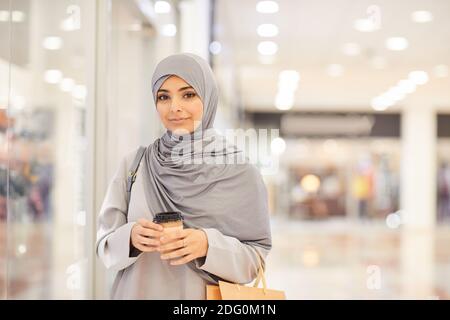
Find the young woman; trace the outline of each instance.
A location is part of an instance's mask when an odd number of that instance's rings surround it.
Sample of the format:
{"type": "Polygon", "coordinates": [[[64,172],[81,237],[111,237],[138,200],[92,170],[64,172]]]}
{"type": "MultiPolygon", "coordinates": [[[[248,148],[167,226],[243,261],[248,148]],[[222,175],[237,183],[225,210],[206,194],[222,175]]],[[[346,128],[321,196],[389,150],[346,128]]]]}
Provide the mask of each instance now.
{"type": "Polygon", "coordinates": [[[156,66],[152,81],[152,92],[159,118],[167,131],[146,148],[138,170],[127,213],[127,176],[137,151],[132,152],[125,157],[110,184],[99,215],[97,238],[97,254],[107,267],[118,271],[112,290],[112,299],[206,299],[206,284],[216,284],[220,280],[243,284],[251,282],[256,277],[260,260],[264,266],[264,260],[271,248],[271,238],[266,190],[258,169],[250,163],[235,146],[229,144],[213,128],[218,101],[218,89],[211,69],[206,61],[194,54],[175,54],[164,59],[156,66]],[[184,229],[164,236],[162,226],[152,222],[155,213],[179,210],[183,216],[184,229]],[[224,161],[213,161],[221,157],[224,161]]]}

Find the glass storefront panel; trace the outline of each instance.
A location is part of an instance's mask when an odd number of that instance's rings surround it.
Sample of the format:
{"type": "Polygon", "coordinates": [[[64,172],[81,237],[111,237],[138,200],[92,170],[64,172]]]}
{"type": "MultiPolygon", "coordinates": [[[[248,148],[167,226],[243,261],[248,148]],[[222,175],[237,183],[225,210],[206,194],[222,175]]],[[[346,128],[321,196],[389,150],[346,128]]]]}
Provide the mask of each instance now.
{"type": "MultiPolygon", "coordinates": [[[[114,275],[106,271],[95,257],[95,220],[108,183],[122,157],[140,145],[148,145],[163,132],[153,105],[150,86],[152,71],[158,60],[179,50],[180,34],[176,27],[180,18],[179,3],[171,2],[171,12],[157,15],[151,1],[105,0],[92,1],[88,0],[41,1],[21,0],[15,1],[1,0],[2,27],[11,25],[11,49],[7,40],[0,43],[2,76],[1,109],[1,162],[3,173],[1,184],[1,262],[0,280],[2,296],[9,299],[61,299],[106,298],[114,275]],[[6,86],[11,75],[11,87],[6,86]]],[[[2,29],[2,39],[8,39],[3,33],[9,33],[8,27],[2,29]]]]}
{"type": "Polygon", "coordinates": [[[0,0],[0,37],[2,41],[0,45],[0,299],[6,299],[6,282],[7,284],[6,270],[7,262],[6,258],[7,244],[6,240],[7,234],[7,193],[8,175],[7,171],[8,165],[7,141],[6,137],[8,125],[7,109],[10,84],[9,85],[10,71],[10,42],[11,20],[9,19],[10,11],[10,1],[6,0],[0,0]]]}
{"type": "MultiPolygon", "coordinates": [[[[12,1],[9,16],[11,23],[11,83],[8,108],[9,126],[6,132],[2,131],[2,150],[8,147],[8,211],[6,287],[8,299],[79,299],[88,297],[88,279],[89,261],[88,257],[87,202],[86,198],[87,178],[87,147],[86,124],[87,110],[93,106],[88,103],[92,93],[89,83],[89,59],[93,45],[90,34],[95,24],[92,14],[95,8],[94,2],[86,0],[42,1],[19,0],[12,1]]],[[[1,56],[3,64],[6,57],[1,56]]]]}

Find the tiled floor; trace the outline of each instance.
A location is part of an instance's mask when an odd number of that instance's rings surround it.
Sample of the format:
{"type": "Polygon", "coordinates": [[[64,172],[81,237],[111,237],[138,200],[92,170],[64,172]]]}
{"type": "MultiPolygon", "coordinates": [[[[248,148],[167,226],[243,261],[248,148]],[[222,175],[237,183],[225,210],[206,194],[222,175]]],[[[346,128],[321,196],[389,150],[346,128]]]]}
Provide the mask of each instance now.
{"type": "Polygon", "coordinates": [[[268,259],[267,279],[269,286],[285,290],[288,299],[450,299],[450,227],[439,227],[434,232],[424,231],[405,231],[401,229],[388,229],[384,223],[373,224],[342,221],[312,222],[288,221],[275,218],[272,224],[273,240],[273,249],[268,259]]]}
{"type": "MultiPolygon", "coordinates": [[[[375,224],[351,222],[342,220],[318,222],[292,221],[274,218],[272,224],[273,248],[268,259],[266,276],[269,288],[285,290],[288,299],[450,299],[450,227],[438,227],[434,232],[426,231],[405,231],[401,229],[388,229],[384,223],[375,224]]],[[[40,299],[57,298],[83,298],[83,295],[74,295],[66,288],[68,272],[64,250],[60,251],[48,236],[50,229],[44,226],[29,225],[16,230],[16,243],[26,244],[28,252],[21,254],[16,251],[9,263],[8,298],[40,299]]],[[[0,259],[0,284],[3,291],[5,282],[4,267],[5,260],[0,259]]],[[[71,239],[70,233],[65,231],[56,236],[61,241],[62,233],[71,239]]]]}

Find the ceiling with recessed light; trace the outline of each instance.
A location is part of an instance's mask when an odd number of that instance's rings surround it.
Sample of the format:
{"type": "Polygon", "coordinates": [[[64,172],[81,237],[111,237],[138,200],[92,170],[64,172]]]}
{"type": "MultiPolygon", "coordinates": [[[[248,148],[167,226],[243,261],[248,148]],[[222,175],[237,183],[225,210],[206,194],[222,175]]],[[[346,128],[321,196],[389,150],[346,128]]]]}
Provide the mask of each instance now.
{"type": "Polygon", "coordinates": [[[249,110],[276,111],[275,101],[279,91],[279,73],[284,70],[296,70],[300,76],[297,88],[294,92],[292,109],[305,110],[372,110],[371,101],[393,88],[402,80],[407,80],[412,71],[424,71],[430,76],[427,84],[419,85],[413,93],[409,93],[388,109],[394,111],[406,106],[416,99],[439,108],[450,110],[450,80],[447,74],[450,60],[450,0],[425,1],[413,0],[392,1],[382,0],[375,2],[380,14],[374,18],[373,7],[374,2],[366,0],[337,0],[333,1],[317,0],[277,0],[279,10],[275,13],[266,14],[257,12],[256,7],[259,1],[217,0],[215,39],[221,43],[223,49],[214,59],[220,75],[221,68],[236,67],[238,85],[244,107],[249,110]],[[270,27],[265,27],[267,33],[275,33],[272,37],[263,37],[258,34],[258,26],[271,23],[278,28],[277,33],[270,27]],[[263,61],[258,50],[265,46],[270,54],[263,61]],[[370,29],[370,21],[380,24],[370,32],[363,32],[356,29],[370,29]],[[260,44],[264,41],[273,41],[278,48],[266,43],[260,44]],[[388,49],[388,43],[401,51],[388,49]]]}

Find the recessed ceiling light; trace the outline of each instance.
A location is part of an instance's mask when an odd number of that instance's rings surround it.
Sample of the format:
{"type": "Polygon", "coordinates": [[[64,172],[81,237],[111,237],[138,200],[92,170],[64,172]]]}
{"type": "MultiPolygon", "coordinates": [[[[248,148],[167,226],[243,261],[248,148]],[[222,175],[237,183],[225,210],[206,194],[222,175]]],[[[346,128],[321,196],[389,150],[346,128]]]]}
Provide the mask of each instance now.
{"type": "Polygon", "coordinates": [[[408,79],[412,81],[414,83],[418,85],[422,85],[428,82],[429,78],[428,74],[424,71],[413,71],[409,73],[408,79]]]}
{"type": "Polygon", "coordinates": [[[398,82],[397,87],[405,93],[409,94],[414,92],[416,89],[416,84],[412,81],[409,79],[405,79],[398,82]]]}
{"type": "Polygon", "coordinates": [[[222,47],[221,43],[217,41],[212,41],[209,47],[210,52],[215,55],[217,55],[221,52],[222,48],[222,47]]]}
{"type": "Polygon", "coordinates": [[[379,29],[375,23],[370,19],[356,19],[353,25],[356,30],[362,32],[372,32],[377,30],[378,29],[379,29]]]}
{"type": "Polygon", "coordinates": [[[171,9],[170,3],[169,3],[166,1],[156,1],[156,2],[154,6],[155,13],[160,14],[162,14],[169,13],[171,9]]]}
{"type": "Polygon", "coordinates": [[[163,36],[172,37],[176,35],[177,31],[177,29],[175,25],[173,24],[167,24],[162,26],[161,32],[163,36]]]}
{"type": "Polygon", "coordinates": [[[278,50],[278,46],[275,42],[271,41],[263,41],[259,43],[258,48],[258,52],[263,55],[274,55],[278,50]]]}
{"type": "Polygon", "coordinates": [[[402,37],[391,37],[386,40],[386,48],[390,50],[397,51],[405,50],[407,48],[409,44],[407,39],[402,37]]]}
{"type": "Polygon", "coordinates": [[[27,248],[26,245],[22,244],[18,246],[17,250],[20,255],[22,255],[26,253],[27,252],[27,248]]]}
{"type": "Polygon", "coordinates": [[[391,98],[391,100],[395,101],[396,102],[401,100],[404,99],[404,98],[406,94],[400,87],[395,86],[391,88],[384,94],[387,96],[391,98]]]}
{"type": "Polygon", "coordinates": [[[61,71],[56,69],[53,69],[45,71],[44,78],[47,83],[54,84],[59,83],[61,80],[63,75],[61,71]]]}
{"type": "Polygon", "coordinates": [[[383,95],[382,95],[372,99],[371,104],[372,108],[377,111],[383,111],[385,110],[394,104],[392,100],[390,100],[387,96],[383,95]]]}
{"type": "Polygon", "coordinates": [[[73,88],[75,84],[74,80],[70,78],[65,78],[61,81],[60,85],[60,89],[64,92],[70,92],[73,88]]]}
{"type": "Polygon", "coordinates": [[[442,65],[438,65],[433,68],[433,73],[435,77],[442,78],[448,77],[449,73],[449,69],[447,65],[441,64],[442,65]]]}
{"type": "Polygon", "coordinates": [[[271,151],[276,155],[280,155],[284,152],[286,148],[286,144],[284,139],[280,137],[278,137],[271,141],[271,151]]]}
{"type": "Polygon", "coordinates": [[[72,90],[72,96],[77,99],[82,100],[86,98],[87,94],[87,90],[86,86],[82,85],[76,85],[72,90]]]}
{"type": "Polygon", "coordinates": [[[284,93],[285,92],[289,93],[293,92],[297,89],[298,85],[298,82],[292,81],[279,81],[278,84],[278,89],[280,93],[284,93]]]}
{"type": "Polygon", "coordinates": [[[332,77],[338,77],[342,75],[344,71],[344,69],[342,65],[338,64],[330,64],[327,68],[327,74],[332,77]]]}
{"type": "Polygon", "coordinates": [[[70,32],[71,31],[79,30],[81,26],[80,21],[77,21],[77,19],[71,18],[70,17],[68,18],[63,20],[60,25],[60,28],[64,31],[70,32]]]}
{"type": "Polygon", "coordinates": [[[383,101],[380,97],[375,97],[377,98],[372,99],[371,104],[371,106],[374,110],[379,111],[383,111],[387,109],[388,107],[383,101]]]}
{"type": "Polygon", "coordinates": [[[352,56],[356,56],[360,54],[361,50],[361,49],[359,45],[355,43],[347,43],[342,46],[342,51],[345,55],[352,56]]]}
{"type": "Polygon", "coordinates": [[[292,92],[296,90],[298,86],[299,77],[298,73],[294,71],[296,73],[288,74],[290,75],[287,74],[284,76],[280,74],[279,78],[278,85],[279,92],[292,92]]]}
{"type": "Polygon", "coordinates": [[[25,16],[24,12],[20,11],[12,11],[12,19],[10,19],[14,22],[23,22],[25,20],[25,16]]]}
{"type": "Polygon", "coordinates": [[[50,50],[57,50],[61,49],[62,45],[62,40],[60,37],[56,37],[52,36],[51,37],[47,37],[43,40],[42,45],[45,49],[50,50]]]}
{"type": "Polygon", "coordinates": [[[279,8],[278,3],[277,3],[274,1],[259,1],[256,6],[256,10],[260,13],[264,13],[268,14],[270,13],[274,13],[278,12],[279,8]]]}
{"type": "Polygon", "coordinates": [[[257,31],[258,35],[262,37],[275,37],[278,33],[278,28],[276,25],[272,24],[262,24],[258,26],[257,31]]]}
{"type": "Polygon", "coordinates": [[[282,82],[287,81],[298,82],[300,79],[300,73],[294,70],[283,70],[279,75],[279,81],[282,82]]]}
{"type": "Polygon", "coordinates": [[[60,24],[60,28],[64,31],[70,32],[73,31],[80,30],[81,28],[81,9],[79,5],[72,4],[67,6],[66,11],[66,19],[62,20],[60,24]]]}
{"type": "Polygon", "coordinates": [[[421,11],[416,11],[411,14],[411,18],[414,22],[419,23],[425,23],[430,22],[433,20],[433,16],[431,12],[423,10],[419,10],[421,11]]]}
{"type": "Polygon", "coordinates": [[[294,97],[293,93],[279,92],[276,97],[275,102],[276,108],[280,110],[288,110],[292,108],[294,103],[294,97]]]}

